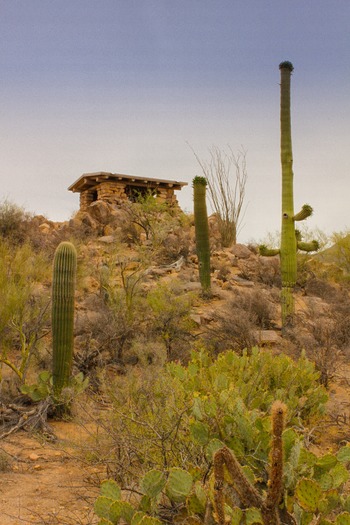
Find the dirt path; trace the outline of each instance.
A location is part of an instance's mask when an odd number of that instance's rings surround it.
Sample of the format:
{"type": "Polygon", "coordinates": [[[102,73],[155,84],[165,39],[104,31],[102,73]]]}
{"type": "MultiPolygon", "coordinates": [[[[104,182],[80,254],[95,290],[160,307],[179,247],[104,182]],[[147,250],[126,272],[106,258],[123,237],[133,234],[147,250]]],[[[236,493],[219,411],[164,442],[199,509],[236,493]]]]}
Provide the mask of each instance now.
{"type": "Polygon", "coordinates": [[[75,455],[71,444],[76,444],[84,438],[84,430],[73,423],[55,423],[51,425],[59,440],[55,443],[41,442],[39,437],[32,436],[22,431],[5,439],[0,445],[1,458],[7,457],[4,452],[10,453],[10,464],[7,469],[0,471],[0,525],[58,524],[63,525],[75,525],[79,524],[90,525],[97,523],[98,519],[93,516],[92,507],[99,488],[90,481],[103,479],[103,471],[87,465],[82,465],[75,455]]]}

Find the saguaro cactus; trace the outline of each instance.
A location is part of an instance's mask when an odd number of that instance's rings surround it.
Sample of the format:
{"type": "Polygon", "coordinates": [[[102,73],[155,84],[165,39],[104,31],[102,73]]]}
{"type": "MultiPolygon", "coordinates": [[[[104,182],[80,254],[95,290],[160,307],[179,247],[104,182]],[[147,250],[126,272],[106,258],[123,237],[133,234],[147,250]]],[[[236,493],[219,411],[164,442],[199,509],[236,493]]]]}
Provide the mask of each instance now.
{"type": "Polygon", "coordinates": [[[74,338],[73,334],[74,322],[74,300],[77,262],[77,255],[75,247],[70,242],[62,242],[57,248],[55,253],[53,267],[52,300],[52,329],[53,351],[53,378],[54,396],[59,397],[63,388],[69,384],[72,366],[74,338]]]}
{"type": "Polygon", "coordinates": [[[194,215],[195,229],[196,245],[199,267],[199,274],[203,295],[210,295],[211,284],[210,271],[210,254],[209,231],[206,201],[206,191],[207,181],[205,177],[198,176],[193,179],[194,201],[194,215]]]}
{"type": "Polygon", "coordinates": [[[297,272],[297,250],[314,251],[318,250],[318,244],[316,240],[309,243],[303,242],[299,239],[300,234],[295,228],[295,222],[304,220],[313,214],[312,206],[305,204],[299,213],[294,214],[293,182],[293,163],[291,129],[290,94],[290,83],[293,66],[291,62],[286,61],[281,63],[279,67],[281,73],[280,96],[281,153],[282,179],[282,213],[281,242],[279,250],[269,250],[264,246],[260,246],[260,251],[261,255],[273,255],[280,254],[281,266],[282,288],[281,298],[282,324],[285,328],[285,326],[292,323],[294,312],[294,303],[293,290],[296,284],[297,272]]]}

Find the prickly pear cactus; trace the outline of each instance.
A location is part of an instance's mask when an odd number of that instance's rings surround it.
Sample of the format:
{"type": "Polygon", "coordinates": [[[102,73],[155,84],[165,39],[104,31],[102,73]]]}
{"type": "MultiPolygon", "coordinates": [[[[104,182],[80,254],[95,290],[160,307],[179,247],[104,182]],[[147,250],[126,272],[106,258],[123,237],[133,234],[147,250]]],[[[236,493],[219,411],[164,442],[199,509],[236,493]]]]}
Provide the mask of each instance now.
{"type": "Polygon", "coordinates": [[[318,509],[320,504],[322,501],[322,489],[316,481],[309,479],[304,478],[299,481],[296,488],[296,494],[298,501],[303,509],[309,511],[314,512],[318,509]]]}
{"type": "Polygon", "coordinates": [[[190,473],[180,468],[175,467],[170,469],[168,478],[165,490],[170,500],[177,502],[181,502],[185,501],[187,497],[190,493],[192,488],[193,483],[193,479],[190,473]]]}
{"type": "Polygon", "coordinates": [[[151,498],[156,498],[160,494],[164,487],[167,481],[164,472],[157,470],[148,471],[141,481],[140,486],[143,493],[147,496],[151,498]]]}

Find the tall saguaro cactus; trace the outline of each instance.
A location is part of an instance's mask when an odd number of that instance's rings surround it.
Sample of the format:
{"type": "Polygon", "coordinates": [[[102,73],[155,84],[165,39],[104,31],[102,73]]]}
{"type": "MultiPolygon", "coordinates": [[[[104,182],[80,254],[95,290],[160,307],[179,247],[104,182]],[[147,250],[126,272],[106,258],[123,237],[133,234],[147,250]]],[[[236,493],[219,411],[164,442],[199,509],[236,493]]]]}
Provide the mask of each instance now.
{"type": "Polygon", "coordinates": [[[195,229],[196,245],[199,267],[199,274],[203,295],[210,295],[211,286],[210,267],[210,254],[209,231],[207,211],[206,200],[206,191],[207,181],[205,177],[198,176],[193,179],[194,201],[194,215],[195,229]]]}
{"type": "Polygon", "coordinates": [[[77,259],[77,255],[75,247],[69,242],[62,242],[57,248],[55,253],[53,267],[52,300],[52,329],[53,351],[53,378],[54,396],[59,397],[63,388],[69,384],[72,369],[74,338],[73,332],[74,326],[74,305],[77,259]]]}
{"type": "Polygon", "coordinates": [[[281,248],[280,246],[281,260],[282,292],[281,298],[282,318],[285,322],[294,312],[293,289],[296,283],[297,271],[297,242],[295,234],[294,219],[293,175],[293,166],[291,130],[290,99],[290,83],[293,66],[290,62],[284,62],[279,65],[281,76],[281,96],[280,103],[281,147],[282,183],[282,214],[281,237],[281,248]]]}
{"type": "Polygon", "coordinates": [[[317,241],[312,241],[311,243],[301,242],[300,236],[299,232],[295,229],[295,222],[304,220],[313,214],[312,206],[305,204],[299,213],[294,214],[293,177],[293,163],[291,129],[290,93],[291,75],[294,68],[291,62],[286,61],[281,63],[279,66],[281,76],[280,93],[280,110],[281,144],[282,188],[282,213],[281,242],[279,250],[269,250],[264,246],[260,246],[260,255],[275,255],[280,253],[282,286],[281,299],[282,325],[284,327],[292,323],[294,312],[294,303],[293,290],[295,286],[297,277],[297,249],[309,252],[318,250],[318,245],[317,241]]]}

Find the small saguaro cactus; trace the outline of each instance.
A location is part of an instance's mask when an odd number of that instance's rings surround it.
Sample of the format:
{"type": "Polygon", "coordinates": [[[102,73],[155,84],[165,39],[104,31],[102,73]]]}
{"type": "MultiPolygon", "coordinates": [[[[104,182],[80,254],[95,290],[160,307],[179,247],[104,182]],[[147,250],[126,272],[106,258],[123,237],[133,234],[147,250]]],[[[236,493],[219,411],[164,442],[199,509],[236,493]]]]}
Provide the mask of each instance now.
{"type": "Polygon", "coordinates": [[[199,268],[199,276],[203,294],[206,295],[210,295],[211,286],[210,267],[210,253],[209,230],[206,201],[206,191],[207,181],[205,177],[197,176],[193,179],[194,201],[194,214],[195,230],[196,246],[199,268]]]}
{"type": "MultiPolygon", "coordinates": [[[[264,525],[281,525],[280,517],[281,511],[279,507],[282,496],[283,464],[283,450],[282,435],[285,423],[286,407],[281,401],[275,401],[271,408],[272,428],[272,438],[270,458],[270,467],[268,489],[265,498],[262,497],[248,479],[232,451],[226,447],[219,449],[214,456],[214,468],[215,484],[214,503],[217,520],[220,525],[224,525],[227,523],[225,515],[224,482],[225,484],[224,467],[227,469],[230,479],[230,483],[237,494],[244,508],[254,507],[260,510],[261,515],[264,525]]],[[[284,509],[283,514],[283,523],[295,523],[292,517],[284,509]]]]}
{"type": "Polygon", "coordinates": [[[77,259],[76,249],[71,242],[62,242],[57,248],[55,253],[53,267],[52,298],[52,324],[53,358],[53,385],[55,397],[59,397],[63,388],[68,385],[71,375],[73,356],[74,337],[73,333],[74,325],[74,305],[77,259]]]}
{"type": "Polygon", "coordinates": [[[290,93],[290,85],[291,75],[294,68],[291,62],[286,61],[281,63],[279,67],[281,73],[280,96],[281,153],[282,179],[282,215],[281,238],[280,249],[269,250],[264,246],[260,246],[260,255],[275,255],[280,253],[282,286],[281,299],[282,325],[284,327],[292,323],[294,312],[294,303],[293,290],[295,286],[297,277],[297,250],[309,251],[317,251],[319,247],[317,241],[312,241],[311,243],[301,242],[300,235],[295,229],[295,222],[304,220],[311,216],[313,211],[312,207],[307,204],[304,205],[299,213],[294,214],[293,182],[293,164],[291,130],[290,93]]]}

